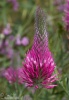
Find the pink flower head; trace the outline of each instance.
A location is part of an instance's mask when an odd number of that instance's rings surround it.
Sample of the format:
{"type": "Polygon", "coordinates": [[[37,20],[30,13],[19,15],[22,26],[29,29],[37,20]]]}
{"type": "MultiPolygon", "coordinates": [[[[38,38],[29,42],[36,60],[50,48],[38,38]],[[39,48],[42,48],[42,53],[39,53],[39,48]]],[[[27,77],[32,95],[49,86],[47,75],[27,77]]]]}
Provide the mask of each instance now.
{"type": "Polygon", "coordinates": [[[13,6],[14,11],[17,11],[19,7],[19,4],[17,0],[6,0],[14,5],[13,6]]]}
{"type": "Polygon", "coordinates": [[[16,45],[21,45],[21,39],[20,35],[17,35],[16,40],[16,45]]]}
{"type": "Polygon", "coordinates": [[[9,83],[14,83],[15,82],[17,77],[17,73],[15,69],[12,67],[7,68],[4,72],[4,74],[3,74],[6,79],[7,79],[9,83]]]}
{"type": "Polygon", "coordinates": [[[66,30],[69,30],[69,0],[66,0],[65,9],[64,8],[65,14],[64,21],[66,25],[66,30]]]}
{"type": "Polygon", "coordinates": [[[5,35],[8,35],[12,32],[9,22],[4,29],[3,32],[5,35]]]}
{"type": "Polygon", "coordinates": [[[44,12],[39,8],[37,8],[35,22],[35,31],[36,29],[35,33],[33,45],[30,51],[28,51],[24,62],[23,61],[23,66],[19,71],[19,81],[27,86],[31,87],[33,86],[37,88],[41,86],[42,87],[49,88],[47,89],[55,87],[56,85],[51,84],[57,80],[56,75],[57,74],[53,75],[53,73],[55,68],[55,64],[51,53],[48,46],[48,35],[46,29],[46,16],[44,12]]]}
{"type": "Polygon", "coordinates": [[[29,43],[29,38],[27,37],[23,37],[21,41],[21,43],[23,46],[27,46],[29,43]]]}

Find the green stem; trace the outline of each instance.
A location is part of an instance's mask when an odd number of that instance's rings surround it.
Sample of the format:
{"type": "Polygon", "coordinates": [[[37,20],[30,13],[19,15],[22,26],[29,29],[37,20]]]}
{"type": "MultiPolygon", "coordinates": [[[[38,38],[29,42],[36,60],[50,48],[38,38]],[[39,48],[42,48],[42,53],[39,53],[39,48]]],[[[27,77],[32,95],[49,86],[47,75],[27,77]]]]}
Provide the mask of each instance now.
{"type": "Polygon", "coordinates": [[[18,91],[18,85],[19,84],[15,83],[15,88],[17,96],[19,94],[18,91]]]}
{"type": "Polygon", "coordinates": [[[39,89],[38,89],[35,91],[34,98],[33,100],[38,100],[38,98],[42,92],[43,89],[41,88],[39,89]]]}
{"type": "Polygon", "coordinates": [[[20,90],[20,95],[19,93],[20,100],[23,100],[24,96],[28,93],[28,89],[23,87],[25,89],[20,90]]]}

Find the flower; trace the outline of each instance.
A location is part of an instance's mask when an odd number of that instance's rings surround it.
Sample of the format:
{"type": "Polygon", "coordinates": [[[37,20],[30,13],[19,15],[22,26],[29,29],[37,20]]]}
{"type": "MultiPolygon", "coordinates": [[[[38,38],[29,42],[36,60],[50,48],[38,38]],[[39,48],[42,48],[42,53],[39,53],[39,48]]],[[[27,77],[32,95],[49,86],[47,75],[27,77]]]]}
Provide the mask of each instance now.
{"type": "Polygon", "coordinates": [[[66,30],[69,30],[69,0],[66,0],[65,10],[64,8],[65,15],[64,19],[63,19],[66,25],[66,30]]]}
{"type": "Polygon", "coordinates": [[[29,38],[27,37],[26,36],[21,39],[20,35],[17,35],[16,39],[15,43],[16,41],[16,45],[20,45],[27,46],[29,43],[29,38]]]}
{"type": "Polygon", "coordinates": [[[4,72],[3,75],[6,79],[7,79],[9,83],[13,83],[16,82],[17,74],[16,70],[12,67],[7,68],[4,72]]]}
{"type": "Polygon", "coordinates": [[[62,0],[55,0],[53,4],[56,6],[61,4],[62,0]]]}
{"type": "Polygon", "coordinates": [[[21,39],[20,35],[17,35],[16,39],[15,43],[16,41],[16,45],[21,45],[21,41],[20,37],[21,39]]]}
{"type": "Polygon", "coordinates": [[[7,58],[11,59],[13,57],[14,53],[14,52],[13,48],[8,46],[6,49],[6,54],[7,58]]]}
{"type": "Polygon", "coordinates": [[[13,2],[13,7],[14,11],[17,11],[19,6],[18,2],[15,0],[15,2],[13,2]]]}
{"type": "Polygon", "coordinates": [[[31,50],[28,51],[25,59],[23,63],[23,67],[21,68],[20,68],[19,72],[18,76],[19,74],[19,79],[17,80],[21,81],[19,82],[26,85],[24,86],[34,87],[38,88],[39,87],[44,87],[48,89],[52,88],[58,85],[53,84],[51,84],[57,80],[56,75],[57,77],[57,74],[53,74],[55,67],[55,63],[51,53],[48,46],[48,34],[46,30],[46,16],[44,12],[39,8],[37,8],[35,20],[35,33],[33,45],[31,49],[31,50]]]}
{"type": "Polygon", "coordinates": [[[64,0],[55,0],[53,4],[54,4],[55,7],[56,5],[57,10],[61,12],[65,11],[64,10],[64,0]]]}
{"type": "Polygon", "coordinates": [[[29,40],[28,37],[23,37],[21,41],[21,43],[23,46],[27,46],[29,44],[29,40]]]}
{"type": "Polygon", "coordinates": [[[12,32],[9,22],[4,29],[3,32],[3,34],[8,35],[12,32]]]}
{"type": "Polygon", "coordinates": [[[7,1],[12,3],[13,5],[14,12],[15,11],[17,11],[19,6],[19,2],[18,4],[17,0],[7,0],[7,1]]]}
{"type": "Polygon", "coordinates": [[[60,6],[57,8],[60,12],[61,12],[65,11],[64,10],[65,5],[64,4],[60,6]]]}
{"type": "Polygon", "coordinates": [[[0,77],[3,77],[3,75],[5,68],[0,68],[0,77]]]}

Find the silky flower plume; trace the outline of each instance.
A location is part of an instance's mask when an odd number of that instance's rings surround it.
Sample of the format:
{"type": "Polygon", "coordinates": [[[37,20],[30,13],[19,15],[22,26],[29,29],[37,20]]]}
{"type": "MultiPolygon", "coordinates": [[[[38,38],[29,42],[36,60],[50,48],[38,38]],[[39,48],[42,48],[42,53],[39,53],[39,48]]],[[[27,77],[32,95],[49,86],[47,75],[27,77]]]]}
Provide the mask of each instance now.
{"type": "Polygon", "coordinates": [[[55,63],[51,53],[48,46],[48,34],[46,30],[46,16],[43,10],[40,10],[42,9],[38,7],[36,11],[35,20],[35,32],[33,45],[31,49],[31,50],[28,51],[25,59],[23,63],[23,67],[21,69],[20,67],[19,74],[19,82],[25,84],[27,86],[32,87],[36,87],[36,88],[40,87],[44,87],[48,89],[52,88],[58,85],[53,84],[51,84],[57,80],[56,76],[58,75],[54,74],[53,74],[55,67],[55,63]]]}

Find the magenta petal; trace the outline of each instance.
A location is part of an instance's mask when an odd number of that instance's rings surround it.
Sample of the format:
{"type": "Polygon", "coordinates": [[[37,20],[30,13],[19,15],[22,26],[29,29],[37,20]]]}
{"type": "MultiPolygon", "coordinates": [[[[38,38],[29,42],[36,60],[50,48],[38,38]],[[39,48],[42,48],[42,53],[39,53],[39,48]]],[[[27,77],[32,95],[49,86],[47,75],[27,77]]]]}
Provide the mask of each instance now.
{"type": "Polygon", "coordinates": [[[55,87],[56,86],[58,85],[49,85],[44,88],[50,89],[55,87]]]}

